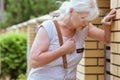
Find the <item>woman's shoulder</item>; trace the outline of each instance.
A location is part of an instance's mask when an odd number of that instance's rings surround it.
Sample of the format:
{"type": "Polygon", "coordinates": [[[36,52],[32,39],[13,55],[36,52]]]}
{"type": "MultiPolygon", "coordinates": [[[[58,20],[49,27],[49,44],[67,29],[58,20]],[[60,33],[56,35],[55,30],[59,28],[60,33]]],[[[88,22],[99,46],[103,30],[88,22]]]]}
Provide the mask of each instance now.
{"type": "Polygon", "coordinates": [[[53,30],[57,29],[55,27],[54,20],[52,18],[51,20],[47,20],[45,21],[41,24],[42,26],[52,30],[53,30]]]}
{"type": "Polygon", "coordinates": [[[41,25],[49,25],[53,23],[53,20],[47,20],[43,21],[41,25]]]}

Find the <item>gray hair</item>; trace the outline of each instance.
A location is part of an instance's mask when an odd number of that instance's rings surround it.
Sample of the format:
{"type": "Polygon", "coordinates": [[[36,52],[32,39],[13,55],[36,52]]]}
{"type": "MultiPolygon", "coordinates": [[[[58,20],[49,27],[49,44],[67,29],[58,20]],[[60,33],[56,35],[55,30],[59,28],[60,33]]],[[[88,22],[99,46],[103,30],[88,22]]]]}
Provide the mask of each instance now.
{"type": "Polygon", "coordinates": [[[75,11],[80,12],[88,12],[88,15],[85,19],[90,21],[94,19],[99,15],[99,11],[97,5],[96,0],[73,0],[64,2],[63,3],[59,9],[60,11],[60,16],[62,17],[66,15],[64,14],[67,14],[70,8],[73,8],[75,11]]]}

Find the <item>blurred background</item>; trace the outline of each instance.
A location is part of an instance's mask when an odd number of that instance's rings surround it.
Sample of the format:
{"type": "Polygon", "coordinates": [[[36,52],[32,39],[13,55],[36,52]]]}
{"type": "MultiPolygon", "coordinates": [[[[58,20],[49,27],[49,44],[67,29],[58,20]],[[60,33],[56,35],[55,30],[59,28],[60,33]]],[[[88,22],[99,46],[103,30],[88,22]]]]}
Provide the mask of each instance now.
{"type": "MultiPolygon", "coordinates": [[[[9,29],[6,33],[2,32],[2,35],[0,32],[0,80],[26,80],[26,76],[27,60],[26,62],[27,56],[27,40],[28,42],[27,34],[25,32],[27,31],[20,32],[18,33],[14,32],[10,32],[8,33],[9,29]]],[[[3,31],[14,25],[25,22],[32,19],[42,16],[46,14],[48,14],[53,11],[58,9],[62,2],[66,0],[0,0],[0,31],[3,31]]]]}
{"type": "Polygon", "coordinates": [[[3,28],[5,28],[12,25],[26,21],[32,18],[40,16],[48,13],[54,10],[59,9],[57,8],[61,5],[58,3],[66,0],[59,0],[61,1],[55,0],[0,0],[0,29],[3,28]]]}

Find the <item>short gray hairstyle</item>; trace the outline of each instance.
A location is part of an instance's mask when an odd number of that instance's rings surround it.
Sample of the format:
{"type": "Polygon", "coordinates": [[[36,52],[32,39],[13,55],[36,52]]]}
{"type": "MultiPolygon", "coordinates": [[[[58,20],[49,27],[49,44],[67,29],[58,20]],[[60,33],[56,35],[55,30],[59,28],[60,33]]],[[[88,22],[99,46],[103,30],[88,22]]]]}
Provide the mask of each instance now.
{"type": "Polygon", "coordinates": [[[66,13],[68,13],[69,9],[72,8],[76,11],[79,12],[88,12],[88,15],[85,19],[89,21],[93,20],[94,19],[99,15],[99,11],[97,5],[96,0],[70,0],[72,1],[67,1],[62,3],[61,7],[59,8],[60,12],[60,16],[62,17],[65,16],[66,13]]]}

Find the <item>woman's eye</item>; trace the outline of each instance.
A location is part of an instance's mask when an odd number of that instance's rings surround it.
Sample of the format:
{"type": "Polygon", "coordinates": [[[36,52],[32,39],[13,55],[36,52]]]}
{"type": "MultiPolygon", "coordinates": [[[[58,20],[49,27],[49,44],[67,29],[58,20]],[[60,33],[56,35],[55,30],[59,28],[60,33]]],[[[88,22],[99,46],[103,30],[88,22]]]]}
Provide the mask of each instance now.
{"type": "Polygon", "coordinates": [[[81,19],[85,19],[85,17],[81,17],[81,19]]]}

